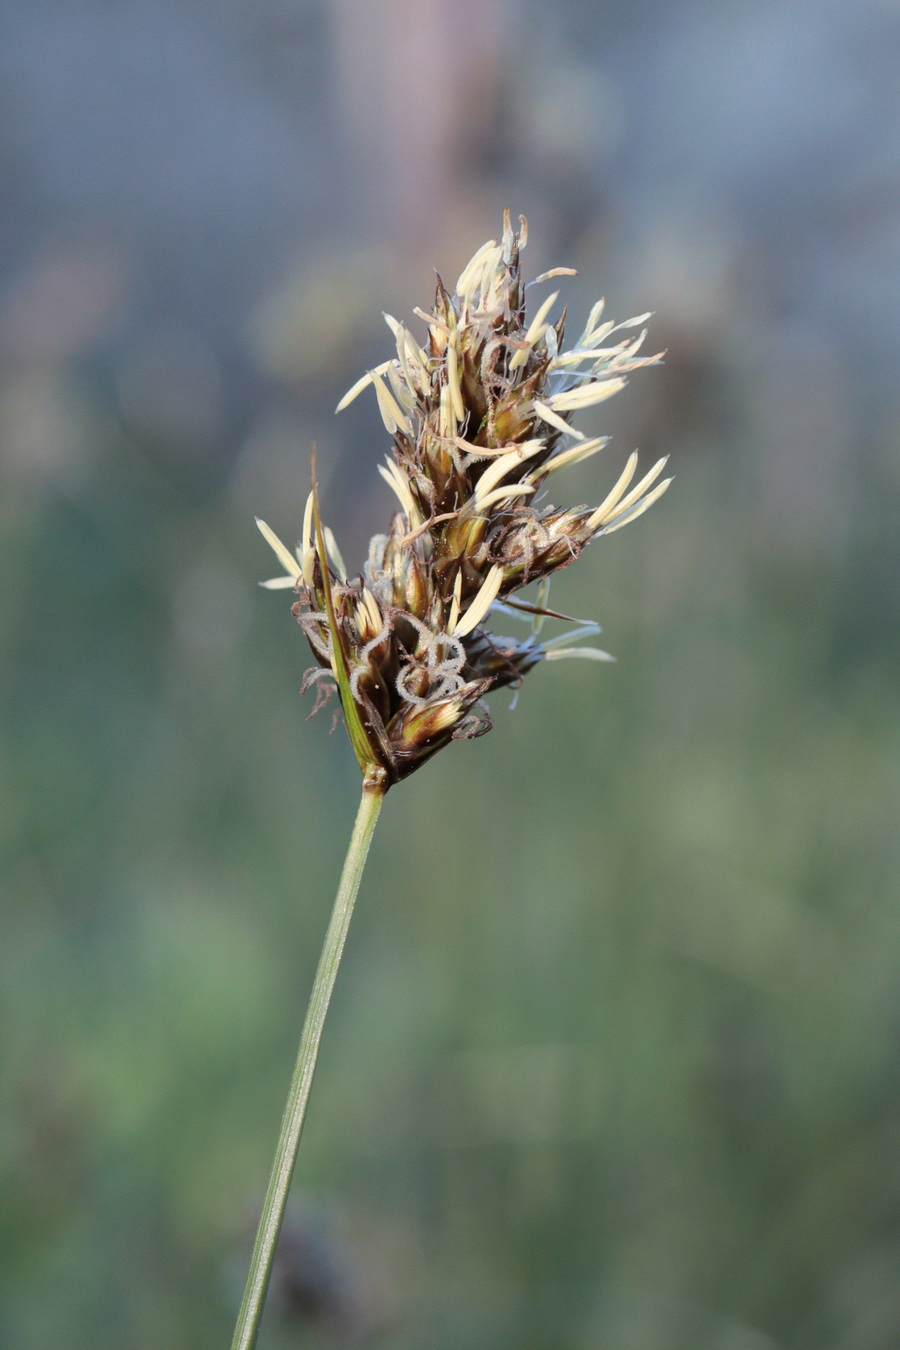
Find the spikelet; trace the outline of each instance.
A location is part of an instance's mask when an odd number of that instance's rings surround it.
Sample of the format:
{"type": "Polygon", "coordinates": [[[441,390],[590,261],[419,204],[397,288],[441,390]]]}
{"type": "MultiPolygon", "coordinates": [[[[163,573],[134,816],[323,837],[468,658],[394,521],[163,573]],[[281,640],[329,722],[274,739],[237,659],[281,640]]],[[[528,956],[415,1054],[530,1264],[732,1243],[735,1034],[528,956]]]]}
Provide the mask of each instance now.
{"type": "MultiPolygon", "coordinates": [[[[638,457],[635,453],[600,507],[558,508],[544,501],[544,486],[555,473],[600,451],[607,439],[586,440],[569,418],[619,392],[630,373],[661,358],[641,355],[646,314],[618,325],[602,319],[603,301],[594,306],[575,348],[562,350],[565,312],[554,322],[551,317],[559,293],[549,296],[528,319],[519,263],[527,226],[513,231],[507,211],[501,240],[483,244],[462,272],[451,296],[439,279],[432,311],[415,310],[428,326],[423,346],[404,324],[386,315],[398,353],[363,376],[339,403],[338,412],[371,386],[394,447],[382,473],[399,501],[387,534],[374,536],[362,575],[349,579],[332,533],[320,525],[315,478],[296,555],[261,521],[260,527],[286,574],[263,585],[295,588],[299,596],[293,608],[318,664],[307,676],[321,697],[338,688],[350,737],[364,774],[385,787],[407,776],[449,741],[483,734],[492,725],[482,698],[491,689],[518,684],[539,660],[576,656],[611,659],[594,648],[542,645],[538,637],[549,575],[574,561],[593,538],[620,528],[642,514],[669,486],[663,458],[632,488],[638,457]],[[533,618],[532,633],[523,641],[494,636],[485,626],[493,609],[521,610],[533,618]],[[545,582],[538,606],[510,598],[532,580],[545,582]]],[[[560,267],[538,279],[574,274],[560,267]]]]}

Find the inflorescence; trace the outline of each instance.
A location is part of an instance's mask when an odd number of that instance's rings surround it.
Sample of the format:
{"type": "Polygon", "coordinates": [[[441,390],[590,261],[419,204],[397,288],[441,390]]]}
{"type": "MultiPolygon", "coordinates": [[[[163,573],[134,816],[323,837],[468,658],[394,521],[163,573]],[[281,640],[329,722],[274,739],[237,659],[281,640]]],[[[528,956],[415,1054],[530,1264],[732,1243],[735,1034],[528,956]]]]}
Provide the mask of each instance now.
{"type": "MultiPolygon", "coordinates": [[[[304,677],[303,690],[316,683],[322,701],[337,687],[352,743],[366,778],[383,788],[407,776],[452,739],[476,737],[492,726],[483,697],[491,689],[518,684],[539,660],[575,655],[604,660],[608,654],[583,646],[565,648],[538,640],[542,617],[566,618],[546,608],[546,578],[578,558],[586,544],[635,520],[666,491],[671,479],[658,480],[667,460],[662,458],[632,487],[638,454],[631,454],[620,477],[599,507],[558,508],[546,502],[545,486],[556,473],[600,451],[609,438],[587,439],[569,423],[573,413],[609,398],[623,387],[628,373],[661,358],[640,356],[647,313],[617,325],[602,319],[603,301],[596,303],[574,348],[562,350],[565,311],[551,323],[555,291],[528,321],[519,260],[528,235],[523,217],[516,233],[506,212],[502,240],[485,243],[466,266],[451,297],[439,279],[432,312],[414,311],[427,324],[428,338],[422,348],[407,326],[385,315],[395,338],[397,355],[364,375],[338,404],[339,412],[370,384],[393,444],[393,456],[380,471],[400,501],[387,534],[374,536],[362,575],[349,577],[330,530],[321,525],[314,481],[295,554],[261,520],[259,526],[287,573],[263,585],[297,589],[293,610],[318,662],[304,677]],[[490,633],[485,625],[493,611],[516,611],[532,618],[532,630],[524,642],[490,633]],[[533,605],[511,597],[533,581],[544,582],[533,605]]],[[[534,284],[574,272],[559,267],[536,278],[534,284]]],[[[565,640],[600,631],[587,623],[565,640]]]]}

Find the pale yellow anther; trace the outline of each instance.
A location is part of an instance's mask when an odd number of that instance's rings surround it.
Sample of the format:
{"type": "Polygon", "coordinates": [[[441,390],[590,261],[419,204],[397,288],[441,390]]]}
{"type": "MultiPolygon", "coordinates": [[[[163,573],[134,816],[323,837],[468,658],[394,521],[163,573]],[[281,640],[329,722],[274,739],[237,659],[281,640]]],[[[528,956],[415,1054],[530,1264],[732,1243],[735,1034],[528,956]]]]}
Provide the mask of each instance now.
{"type": "Polygon", "coordinates": [[[632,479],[638,462],[638,455],[635,450],[630,456],[620,477],[609,494],[589,518],[588,525],[592,530],[603,524],[611,516],[632,479]]]}
{"type": "Polygon", "coordinates": [[[398,323],[396,337],[398,357],[405,382],[410,393],[407,403],[410,410],[413,404],[412,391],[417,389],[424,394],[427,387],[426,360],[425,355],[406,326],[398,323]]]}
{"type": "Polygon", "coordinates": [[[310,492],[305,506],[300,548],[301,558],[312,546],[312,529],[314,506],[314,494],[310,492]]]}
{"type": "Polygon", "coordinates": [[[439,346],[439,350],[442,350],[451,329],[434,315],[427,312],[419,307],[415,307],[412,312],[420,318],[424,320],[432,331],[432,335],[437,334],[440,340],[439,346]]]}
{"type": "Polygon", "coordinates": [[[524,364],[527,360],[533,347],[542,337],[546,326],[545,321],[547,315],[559,296],[559,292],[555,291],[543,302],[525,334],[523,347],[516,351],[510,361],[510,368],[515,369],[524,364]]]}
{"type": "MultiPolygon", "coordinates": [[[[591,310],[581,337],[578,343],[578,347],[585,347],[589,345],[588,340],[589,337],[597,327],[601,316],[605,307],[605,298],[600,298],[594,305],[591,310]]],[[[612,323],[608,326],[612,327],[612,323]]]]}
{"type": "Polygon", "coordinates": [[[572,647],[568,648],[558,648],[544,652],[544,659],[549,661],[578,658],[601,662],[613,662],[616,658],[609,653],[600,649],[589,647],[572,647]]]}
{"type": "Polygon", "coordinates": [[[481,446],[457,436],[452,438],[453,444],[466,453],[475,457],[486,458],[495,458],[503,456],[525,445],[531,444],[531,442],[518,443],[514,442],[507,442],[501,445],[488,447],[481,446]]]}
{"type": "Polygon", "coordinates": [[[603,351],[594,348],[578,347],[561,353],[553,360],[553,369],[562,369],[568,366],[576,366],[589,360],[593,362],[598,355],[609,355],[615,353],[619,348],[608,348],[603,351]]]}
{"type": "Polygon", "coordinates": [[[536,438],[523,443],[495,460],[484,472],[479,479],[475,491],[475,506],[481,509],[490,491],[498,485],[505,475],[542,450],[545,444],[543,440],[536,438]]]}
{"type": "Polygon", "coordinates": [[[536,472],[549,476],[565,467],[569,467],[595,454],[609,443],[609,437],[599,437],[592,440],[588,440],[553,457],[536,472]]]}
{"type": "Polygon", "coordinates": [[[506,262],[511,260],[513,248],[515,243],[515,234],[512,228],[509,209],[504,209],[503,222],[502,245],[502,256],[506,262]]]}
{"type": "MultiPolygon", "coordinates": [[[[392,434],[401,427],[406,429],[406,420],[404,412],[385,383],[383,377],[374,370],[371,374],[371,381],[375,389],[380,413],[387,431],[392,434]]],[[[387,363],[389,368],[393,363],[387,363]]]]}
{"type": "Polygon", "coordinates": [[[461,619],[452,630],[451,635],[455,637],[462,637],[472,631],[484,619],[498,595],[503,583],[503,570],[501,566],[493,565],[473,601],[461,619]]]}
{"type": "Polygon", "coordinates": [[[373,380],[375,376],[384,374],[393,362],[385,361],[359,379],[344,395],[334,411],[338,413],[345,409],[373,380]]]}
{"type": "Polygon", "coordinates": [[[570,425],[552,408],[540,400],[534,398],[533,403],[534,409],[542,421],[562,432],[573,437],[577,440],[582,441],[586,439],[585,434],[570,425]]]}
{"type": "Polygon", "coordinates": [[[490,258],[491,265],[495,266],[501,252],[497,247],[496,240],[489,240],[479,248],[464,268],[456,284],[456,292],[458,296],[467,299],[478,289],[485,270],[488,265],[489,255],[496,253],[498,258],[490,258]]]}
{"type": "Polygon", "coordinates": [[[530,284],[534,285],[542,283],[550,279],[561,276],[578,276],[577,269],[559,266],[551,269],[535,277],[530,284]]]}
{"type": "Polygon", "coordinates": [[[525,334],[525,341],[531,345],[535,342],[542,331],[544,321],[559,295],[559,291],[555,291],[543,302],[525,334]]]}
{"type": "Polygon", "coordinates": [[[465,419],[465,412],[460,381],[457,342],[456,333],[448,343],[447,354],[447,379],[450,392],[452,410],[457,422],[461,424],[465,419]]]}
{"type": "Polygon", "coordinates": [[[378,471],[395,493],[407,517],[410,527],[414,529],[421,523],[421,517],[406,480],[404,476],[393,461],[388,461],[386,465],[378,465],[378,471]]]}
{"type": "Polygon", "coordinates": [[[301,570],[299,562],[291,552],[271,529],[266,522],[259,518],[255,518],[258,528],[278,558],[287,573],[296,581],[301,576],[301,570]]]}
{"type": "Polygon", "coordinates": [[[424,376],[427,366],[427,359],[425,351],[419,344],[410,330],[404,326],[404,336],[408,357],[411,361],[419,367],[424,376]]]}
{"type": "Polygon", "coordinates": [[[295,588],[297,584],[297,580],[289,575],[281,575],[275,578],[266,580],[259,583],[261,587],[272,590],[289,589],[295,588]]]}
{"type": "Polygon", "coordinates": [[[616,511],[617,516],[627,511],[642,495],[659,476],[668,461],[668,456],[660,459],[627,495],[617,504],[616,511]]]}
{"type": "Polygon", "coordinates": [[[347,580],[347,570],[333,533],[329,526],[325,526],[323,531],[327,554],[334,565],[340,579],[347,580]]]}
{"type": "Polygon", "coordinates": [[[605,527],[603,533],[608,534],[632,522],[645,512],[656,501],[663,495],[672,481],[671,477],[660,482],[638,505],[623,517],[616,517],[612,523],[605,527]]]}
{"type": "Polygon", "coordinates": [[[314,547],[311,546],[303,550],[301,564],[303,579],[306,585],[312,588],[315,583],[315,573],[316,551],[314,547]]]}
{"type": "Polygon", "coordinates": [[[639,326],[643,324],[653,316],[654,311],[648,311],[621,322],[615,326],[615,331],[625,330],[639,326]]]}
{"type": "Polygon", "coordinates": [[[373,635],[379,633],[384,625],[384,621],[377,603],[374,596],[368,587],[363,586],[362,599],[368,616],[373,626],[373,635]]]}
{"type": "Polygon", "coordinates": [[[488,493],[477,502],[476,511],[483,511],[505,499],[530,495],[536,490],[535,485],[523,483],[509,485],[501,485],[488,493]]]}
{"type": "Polygon", "coordinates": [[[587,407],[603,401],[620,391],[625,386],[625,380],[619,377],[602,381],[591,381],[575,388],[554,394],[549,401],[550,407],[555,411],[570,411],[587,407]]]}
{"type": "Polygon", "coordinates": [[[449,385],[445,384],[441,389],[439,411],[439,435],[447,439],[452,439],[455,435],[457,427],[453,406],[452,397],[449,385]]]}
{"type": "Polygon", "coordinates": [[[462,582],[462,570],[458,571],[455,579],[452,599],[450,611],[448,619],[448,629],[452,633],[459,619],[461,604],[462,582]]]}
{"type": "Polygon", "coordinates": [[[626,345],[626,354],[628,359],[634,356],[642,347],[648,335],[649,330],[645,328],[642,332],[626,345]]]}
{"type": "Polygon", "coordinates": [[[390,383],[391,389],[396,400],[403,412],[403,420],[405,426],[406,420],[414,405],[414,399],[410,385],[405,378],[403,370],[398,363],[392,362],[387,372],[387,378],[390,383]]]}
{"type": "Polygon", "coordinates": [[[611,333],[616,330],[614,322],[610,320],[600,325],[587,334],[584,342],[580,342],[579,345],[591,348],[597,349],[597,344],[601,342],[611,333]]]}

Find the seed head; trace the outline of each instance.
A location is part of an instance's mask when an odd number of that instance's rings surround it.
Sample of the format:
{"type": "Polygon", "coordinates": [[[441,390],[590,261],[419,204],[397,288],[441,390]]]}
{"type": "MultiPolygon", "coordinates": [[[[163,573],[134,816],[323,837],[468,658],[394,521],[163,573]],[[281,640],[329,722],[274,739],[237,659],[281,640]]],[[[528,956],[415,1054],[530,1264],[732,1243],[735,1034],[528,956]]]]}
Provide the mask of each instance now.
{"type": "MultiPolygon", "coordinates": [[[[316,682],[320,703],[338,688],[350,737],[364,774],[384,787],[407,776],[450,740],[478,736],[492,726],[482,697],[491,689],[518,684],[540,659],[574,655],[610,659],[592,647],[561,648],[538,640],[543,617],[568,618],[546,608],[547,577],[576,560],[587,542],[635,520],[666,490],[671,479],[658,480],[667,460],[661,459],[635,485],[636,452],[601,505],[558,509],[546,500],[546,485],[557,472],[602,450],[608,438],[587,439],[569,423],[574,412],[602,401],[622,389],[628,373],[661,358],[641,355],[646,314],[618,325],[602,320],[603,300],[595,305],[574,348],[563,350],[565,309],[554,323],[549,317],[559,295],[553,292],[528,319],[519,263],[528,227],[513,231],[507,211],[501,242],[489,241],[470,259],[451,296],[439,278],[432,312],[414,311],[428,326],[424,348],[406,325],[386,315],[398,353],[362,377],[338,404],[339,412],[370,385],[394,447],[381,472],[400,502],[386,534],[373,537],[362,574],[349,579],[331,532],[320,522],[315,475],[295,555],[261,521],[259,526],[287,573],[263,585],[297,589],[294,611],[318,663],[304,676],[304,688],[316,682]],[[523,641],[494,635],[485,627],[492,610],[530,615],[533,630],[523,641]],[[535,605],[511,597],[531,581],[543,582],[535,605]]],[[[589,623],[565,640],[600,631],[589,623]]],[[[535,280],[574,273],[561,267],[535,280]]]]}

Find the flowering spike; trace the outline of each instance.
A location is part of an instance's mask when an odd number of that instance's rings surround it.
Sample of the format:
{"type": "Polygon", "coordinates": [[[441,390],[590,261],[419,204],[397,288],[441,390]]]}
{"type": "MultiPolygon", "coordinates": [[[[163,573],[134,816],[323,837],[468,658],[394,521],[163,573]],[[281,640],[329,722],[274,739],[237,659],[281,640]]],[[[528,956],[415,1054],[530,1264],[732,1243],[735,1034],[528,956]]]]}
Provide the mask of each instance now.
{"type": "MultiPolygon", "coordinates": [[[[365,774],[382,774],[387,784],[405,778],[450,740],[481,735],[491,724],[481,699],[490,689],[518,685],[537,662],[575,656],[599,662],[612,659],[597,648],[570,645],[600,630],[586,623],[560,638],[541,639],[544,618],[579,623],[546,606],[550,574],[570,564],[590,541],[637,519],[664,493],[671,480],[657,481],[667,461],[661,460],[635,484],[636,452],[599,508],[557,508],[545,500],[544,489],[562,470],[599,452],[608,437],[587,438],[568,419],[620,391],[630,373],[661,359],[641,355],[646,314],[620,324],[603,319],[603,301],[593,307],[576,346],[564,347],[565,310],[557,311],[558,293],[548,296],[529,318],[519,264],[527,227],[515,230],[506,211],[500,241],[488,240],[461,271],[454,296],[438,281],[432,309],[415,311],[427,324],[427,340],[420,347],[404,323],[386,314],[397,354],[360,377],[340,402],[339,411],[371,384],[385,426],[394,443],[392,456],[378,469],[400,502],[386,534],[373,538],[363,575],[350,580],[331,533],[322,526],[314,480],[296,559],[262,522],[261,529],[288,574],[265,584],[274,589],[295,586],[299,596],[293,610],[312,648],[316,666],[303,680],[323,692],[337,684],[354,750],[365,774]],[[532,619],[532,630],[521,642],[485,630],[493,609],[532,619]],[[513,597],[531,580],[540,583],[535,605],[513,597]]],[[[554,268],[538,279],[572,275],[572,269],[554,268]]]]}

